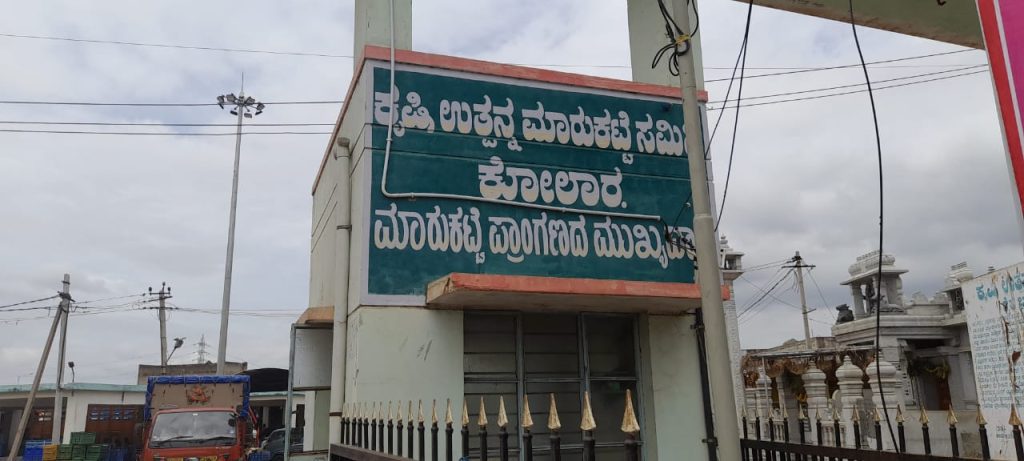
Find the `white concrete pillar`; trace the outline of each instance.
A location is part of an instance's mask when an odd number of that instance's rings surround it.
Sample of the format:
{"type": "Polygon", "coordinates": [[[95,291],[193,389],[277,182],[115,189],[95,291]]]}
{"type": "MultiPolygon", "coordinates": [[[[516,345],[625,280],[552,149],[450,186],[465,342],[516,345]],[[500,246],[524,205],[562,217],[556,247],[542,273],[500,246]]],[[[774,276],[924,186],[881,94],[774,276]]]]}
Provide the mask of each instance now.
{"type": "MultiPolygon", "coordinates": [[[[884,415],[886,409],[894,428],[896,424],[895,419],[897,412],[897,406],[902,404],[901,398],[903,394],[901,381],[897,377],[897,368],[883,359],[880,359],[877,365],[874,363],[868,364],[867,371],[873,394],[873,402],[878,411],[884,415]],[[885,406],[882,405],[882,396],[884,392],[885,406]],[[879,367],[882,374],[877,373],[879,367]]],[[[894,447],[893,441],[887,435],[887,431],[883,431],[883,448],[890,449],[894,447]]]]}
{"type": "MultiPolygon", "coordinates": [[[[355,0],[354,19],[354,66],[358,68],[365,45],[373,45],[385,47],[389,47],[391,42],[390,26],[391,22],[391,1],[385,0],[355,0]]],[[[395,49],[412,49],[412,9],[411,0],[393,0],[395,10],[394,14],[395,32],[394,39],[395,49]]]]}
{"type": "MultiPolygon", "coordinates": [[[[633,81],[668,86],[680,86],[678,77],[671,75],[668,69],[667,55],[657,68],[651,69],[651,63],[656,51],[670,42],[665,33],[665,21],[659,9],[658,2],[649,0],[627,0],[627,17],[629,30],[630,50],[633,81]]],[[[699,32],[692,41],[698,89],[704,89],[704,82],[701,47],[701,35],[699,32]]],[[[697,23],[692,8],[689,12],[692,24],[697,23]]],[[[665,1],[666,7],[672,13],[672,3],[665,1]]]]}
{"type": "MultiPolygon", "coordinates": [[[[842,364],[836,371],[840,394],[840,401],[833,403],[841,409],[839,413],[841,421],[842,440],[846,446],[854,446],[852,423],[855,412],[861,411],[863,400],[863,381],[864,371],[852,363],[849,357],[845,357],[842,364]]],[[[859,414],[863,430],[865,421],[864,414],[859,414]]]]}
{"type": "Polygon", "coordinates": [[[805,390],[807,394],[807,401],[808,409],[807,414],[811,428],[809,440],[816,440],[817,435],[816,428],[816,418],[821,417],[823,421],[827,419],[828,411],[828,396],[826,378],[826,374],[818,368],[815,363],[811,361],[802,376],[805,390]]]}
{"type": "Polygon", "coordinates": [[[867,314],[865,308],[863,293],[859,284],[851,284],[850,287],[854,305],[854,318],[859,319],[865,317],[867,314]]]}

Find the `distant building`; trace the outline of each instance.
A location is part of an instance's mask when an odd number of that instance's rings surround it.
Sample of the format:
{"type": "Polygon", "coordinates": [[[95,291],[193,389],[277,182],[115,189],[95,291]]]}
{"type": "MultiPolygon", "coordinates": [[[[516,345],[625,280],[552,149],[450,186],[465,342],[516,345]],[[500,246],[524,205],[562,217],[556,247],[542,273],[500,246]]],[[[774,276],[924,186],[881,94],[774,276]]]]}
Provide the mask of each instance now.
{"type": "MultiPolygon", "coordinates": [[[[747,412],[767,415],[772,409],[785,412],[792,417],[802,410],[813,419],[817,413],[828,419],[835,409],[847,422],[855,410],[864,418],[870,418],[875,408],[882,409],[880,395],[872,391],[881,388],[890,417],[894,417],[898,407],[905,412],[908,426],[915,426],[923,411],[934,421],[945,421],[949,409],[955,410],[960,417],[960,445],[966,454],[979,447],[976,425],[972,427],[978,407],[969,337],[960,285],[974,277],[965,262],[952,266],[942,289],[930,298],[918,292],[905,299],[901,277],[909,270],[898,268],[892,255],[881,255],[876,251],[859,257],[849,268],[850,278],[840,283],[851,288],[853,308],[841,305],[839,318],[832,328],[832,337],[814,338],[814,346],[809,350],[804,341],[792,340],[773,348],[747,351],[742,362],[747,412]],[[879,335],[881,375],[877,374],[874,353],[876,330],[875,313],[881,311],[879,335]],[[879,257],[881,261],[881,283],[878,283],[879,257]]],[[[938,454],[950,452],[950,441],[940,435],[933,435],[932,447],[938,454]]],[[[868,430],[862,436],[867,446],[873,446],[868,430]]],[[[910,447],[922,444],[921,440],[907,439],[910,447]]],[[[908,429],[906,434],[919,434],[918,428],[908,429]]]]}

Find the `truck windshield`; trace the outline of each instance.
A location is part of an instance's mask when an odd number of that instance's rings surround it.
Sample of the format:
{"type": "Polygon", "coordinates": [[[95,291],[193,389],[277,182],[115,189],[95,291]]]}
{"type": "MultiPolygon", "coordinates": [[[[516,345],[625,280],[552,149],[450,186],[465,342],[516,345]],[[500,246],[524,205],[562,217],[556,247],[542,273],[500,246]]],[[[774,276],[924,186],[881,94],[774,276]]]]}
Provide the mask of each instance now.
{"type": "Polygon", "coordinates": [[[153,448],[161,448],[233,445],[236,438],[235,433],[236,415],[230,412],[210,411],[202,412],[185,412],[165,413],[158,415],[154,423],[149,446],[153,448]]]}

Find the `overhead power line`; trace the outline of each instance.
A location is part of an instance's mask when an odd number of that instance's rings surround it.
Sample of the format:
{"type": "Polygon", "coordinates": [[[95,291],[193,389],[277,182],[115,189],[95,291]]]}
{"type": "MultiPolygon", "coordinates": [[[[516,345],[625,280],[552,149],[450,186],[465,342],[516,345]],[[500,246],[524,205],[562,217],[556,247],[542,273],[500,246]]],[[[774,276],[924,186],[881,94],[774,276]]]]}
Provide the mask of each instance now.
{"type": "MultiPolygon", "coordinates": [[[[774,97],[787,96],[849,88],[862,87],[866,87],[865,83],[860,83],[848,84],[816,89],[802,90],[764,95],[742,97],[746,100],[772,98],[774,97]]],[[[987,64],[971,66],[955,69],[910,75],[886,79],[875,80],[871,83],[883,83],[907,80],[937,75],[941,75],[982,68],[988,68],[987,64]]],[[[734,103],[738,99],[727,99],[723,100],[708,102],[711,104],[734,103]]]]}
{"type": "MultiPolygon", "coordinates": [[[[743,104],[742,107],[753,107],[778,104],[792,102],[812,100],[833,97],[863,93],[867,92],[866,88],[858,90],[797,98],[779,100],[750,104],[743,104]]],[[[980,74],[987,73],[987,69],[983,70],[954,75],[933,78],[929,79],[873,88],[875,92],[882,90],[902,87],[962,77],[980,74]]],[[[735,105],[716,108],[709,108],[708,111],[728,109],[736,109],[735,105]]]]}
{"type": "MultiPolygon", "coordinates": [[[[132,41],[95,39],[27,34],[0,33],[0,37],[78,43],[99,44],[168,49],[177,49],[201,51],[274,55],[342,59],[353,59],[354,55],[312,51],[267,50],[262,49],[191,45],[132,41]]],[[[819,67],[801,66],[779,66],[747,67],[756,70],[784,70],[788,72],[755,75],[748,78],[830,70],[859,67],[860,63],[848,65],[819,67]]],[[[524,66],[562,68],[630,68],[633,66],[622,64],[547,63],[507,63],[511,65],[524,66]]],[[[966,52],[975,50],[968,49],[871,62],[867,65],[873,65],[927,58],[966,52]]],[[[708,70],[731,70],[733,67],[713,66],[704,66],[708,70]]],[[[913,66],[876,66],[879,67],[936,67],[936,65],[915,65],[913,66]]],[[[707,80],[708,83],[729,80],[730,79],[707,80]]]]}
{"type": "Polygon", "coordinates": [[[59,295],[55,295],[49,297],[32,300],[19,302],[0,306],[0,309],[5,309],[18,306],[36,303],[50,300],[55,299],[59,297],[59,295]]]}
{"type": "MultiPolygon", "coordinates": [[[[135,132],[79,130],[54,130],[8,129],[0,128],[0,133],[80,134],[91,135],[156,136],[232,136],[236,133],[165,132],[135,132]]],[[[151,124],[141,123],[75,122],[44,121],[5,121],[0,124],[51,125],[116,126],[216,127],[222,124],[155,123],[151,124]]],[[[198,104],[160,103],[115,103],[91,102],[29,101],[0,101],[0,104],[48,104],[71,105],[110,106],[193,106],[198,104]]],[[[856,90],[795,98],[768,101],[750,104],[744,102],[740,107],[753,107],[842,96],[867,92],[866,88],[856,90]]],[[[986,73],[988,68],[974,71],[900,83],[873,88],[874,91],[903,87],[986,73]]],[[[811,93],[860,86],[864,84],[855,84],[748,97],[743,99],[768,99],[787,95],[811,93]]],[[[332,133],[325,131],[244,131],[242,135],[324,135],[332,133]]],[[[334,126],[328,123],[289,123],[273,124],[253,125],[270,127],[277,126],[283,127],[292,126],[334,126]]],[[[947,73],[942,71],[895,78],[881,81],[889,82],[947,73]]],[[[293,101],[267,104],[310,104],[339,103],[343,101],[293,101]]],[[[722,107],[709,108],[708,111],[735,109],[737,105],[733,104],[722,107]]]]}
{"type": "Polygon", "coordinates": [[[30,39],[84,43],[121,45],[128,46],[195,50],[243,53],[302,56],[312,57],[345,58],[352,59],[353,55],[346,55],[315,52],[281,51],[238,48],[185,45],[127,41],[90,39],[66,37],[19,34],[18,34],[0,33],[2,37],[26,39],[30,39]]]}
{"type": "MultiPolygon", "coordinates": [[[[128,132],[73,130],[38,130],[16,129],[0,129],[0,133],[32,133],[55,134],[77,134],[100,135],[139,136],[235,136],[238,133],[209,133],[187,132],[128,132]]],[[[333,133],[329,131],[319,132],[295,131],[268,131],[266,132],[241,132],[242,136],[251,135],[328,135],[333,133]]]]}
{"type": "MultiPolygon", "coordinates": [[[[43,101],[21,100],[0,100],[0,104],[15,105],[53,105],[76,106],[106,106],[129,107],[201,107],[218,106],[217,102],[209,103],[149,103],[98,102],[76,101],[43,101]]],[[[265,105],[309,105],[332,104],[339,104],[344,103],[344,100],[314,100],[312,101],[286,101],[264,102],[265,105]]]]}
{"type": "MultiPolygon", "coordinates": [[[[862,64],[859,62],[854,64],[840,65],[814,68],[812,69],[803,69],[780,72],[761,74],[756,74],[744,78],[755,78],[779,76],[840,69],[853,68],[859,68],[862,64]]],[[[974,49],[957,50],[897,58],[868,62],[867,65],[871,65],[929,58],[934,57],[945,56],[975,51],[979,51],[974,49]]],[[[705,83],[711,83],[730,80],[727,78],[715,79],[705,80],[705,83]]]]}
{"type": "MultiPolygon", "coordinates": [[[[71,121],[35,121],[13,120],[0,120],[0,124],[27,125],[61,125],[84,126],[144,126],[167,127],[233,127],[237,125],[231,123],[174,123],[152,122],[93,122],[71,121]]],[[[333,126],[336,124],[330,123],[249,123],[244,126],[273,127],[299,127],[322,126],[333,126]]]]}

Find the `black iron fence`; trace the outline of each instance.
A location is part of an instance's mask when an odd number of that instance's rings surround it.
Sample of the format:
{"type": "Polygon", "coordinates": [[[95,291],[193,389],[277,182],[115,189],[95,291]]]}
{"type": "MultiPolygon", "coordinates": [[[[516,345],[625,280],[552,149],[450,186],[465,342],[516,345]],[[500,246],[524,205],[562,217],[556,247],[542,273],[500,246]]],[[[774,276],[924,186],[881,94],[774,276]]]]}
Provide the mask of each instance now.
{"type": "MultiPolygon", "coordinates": [[[[872,423],[862,424],[856,411],[850,422],[852,433],[848,440],[845,436],[845,425],[836,414],[832,414],[831,421],[823,421],[818,414],[813,422],[814,440],[806,440],[812,421],[801,412],[797,420],[799,441],[790,441],[790,419],[785,416],[768,415],[766,435],[762,429],[762,419],[759,414],[751,421],[745,413],[741,418],[743,429],[741,444],[743,461],[871,461],[908,461],[981,459],[987,461],[992,460],[986,421],[980,414],[977,421],[981,452],[981,458],[962,456],[960,451],[958,421],[954,412],[949,410],[945,429],[949,434],[951,456],[939,456],[932,453],[932,435],[926,413],[920,418],[923,453],[907,453],[907,436],[902,411],[897,411],[894,447],[890,451],[883,448],[883,438],[890,435],[883,432],[883,421],[876,410],[872,423]],[[874,431],[874,446],[862,446],[862,431],[874,431]]],[[[1017,461],[1024,461],[1024,444],[1022,440],[1022,425],[1014,408],[1010,421],[1017,461]]]]}
{"type": "MultiPolygon", "coordinates": [[[[526,461],[532,461],[541,454],[554,461],[561,461],[563,456],[561,425],[554,394],[550,398],[547,427],[548,431],[548,447],[534,449],[533,421],[528,399],[524,399],[520,417],[521,443],[517,449],[510,448],[509,422],[502,397],[498,410],[496,423],[498,447],[489,447],[490,427],[482,399],[479,404],[479,416],[475,424],[470,423],[468,406],[464,401],[460,427],[460,447],[454,447],[453,442],[456,425],[452,417],[451,402],[447,403],[444,420],[439,422],[435,404],[432,408],[429,423],[424,416],[422,401],[418,407],[418,415],[413,418],[411,401],[407,417],[403,418],[400,404],[397,417],[392,417],[390,407],[385,415],[382,404],[379,409],[351,408],[342,416],[342,443],[332,445],[330,451],[331,461],[476,461],[519,459],[520,451],[526,461]],[[471,442],[477,439],[477,447],[470,449],[471,442]]],[[[622,424],[624,455],[625,461],[640,461],[639,425],[634,412],[631,393],[627,389],[622,424]]],[[[594,435],[597,427],[590,403],[589,393],[585,393],[580,424],[582,434],[582,460],[596,461],[599,444],[594,435]]]]}

